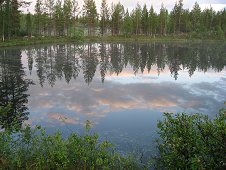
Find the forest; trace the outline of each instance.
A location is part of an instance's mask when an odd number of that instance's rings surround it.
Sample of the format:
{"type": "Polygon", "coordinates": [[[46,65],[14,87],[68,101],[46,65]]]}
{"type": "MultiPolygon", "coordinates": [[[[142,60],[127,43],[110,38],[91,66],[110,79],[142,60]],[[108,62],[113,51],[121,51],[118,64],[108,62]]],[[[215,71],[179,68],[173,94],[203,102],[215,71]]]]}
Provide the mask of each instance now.
{"type": "Polygon", "coordinates": [[[212,39],[224,39],[226,35],[226,10],[215,11],[211,8],[201,9],[198,3],[196,2],[191,10],[183,8],[183,0],[176,2],[172,11],[168,11],[162,3],[160,11],[155,11],[152,5],[149,10],[147,5],[141,6],[138,3],[135,8],[130,12],[120,3],[108,5],[107,0],[102,0],[99,14],[98,12],[95,0],[84,0],[84,5],[80,9],[77,1],[67,0],[37,0],[36,2],[34,15],[28,11],[25,13],[19,10],[22,7],[29,7],[29,2],[14,0],[1,0],[0,5],[0,30],[2,41],[16,37],[52,36],[63,36],[76,37],[77,35],[100,36],[121,36],[142,35],[154,37],[156,36],[179,35],[183,35],[187,37],[198,38],[204,37],[212,39]]]}
{"type": "Polygon", "coordinates": [[[149,9],[146,5],[142,6],[138,3],[132,11],[127,10],[119,1],[119,3],[108,5],[107,0],[103,0],[99,11],[94,0],[84,0],[84,4],[82,8],[79,5],[77,1],[67,0],[37,0],[34,13],[30,13],[28,9],[26,13],[19,10],[21,7],[29,9],[29,2],[17,0],[0,0],[0,32],[2,41],[20,37],[29,37],[60,36],[73,37],[75,38],[82,35],[89,36],[122,36],[129,37],[135,35],[141,35],[153,37],[174,36],[181,36],[185,38],[191,38],[224,39],[226,36],[226,9],[222,9],[221,11],[215,11],[212,7],[201,10],[200,6],[196,1],[191,10],[183,8],[183,0],[176,2],[173,9],[169,12],[162,3],[160,11],[155,11],[152,5],[149,9]]]}

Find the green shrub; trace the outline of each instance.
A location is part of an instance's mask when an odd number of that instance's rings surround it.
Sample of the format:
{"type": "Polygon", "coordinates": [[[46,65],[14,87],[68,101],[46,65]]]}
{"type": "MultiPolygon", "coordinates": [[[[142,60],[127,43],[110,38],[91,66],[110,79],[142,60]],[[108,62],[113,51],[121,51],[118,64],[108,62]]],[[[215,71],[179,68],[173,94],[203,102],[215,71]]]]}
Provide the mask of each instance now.
{"type": "Polygon", "coordinates": [[[71,28],[69,31],[71,35],[72,39],[76,40],[80,42],[84,41],[84,30],[80,28],[71,28]]]}
{"type": "Polygon", "coordinates": [[[216,32],[216,38],[222,40],[226,39],[225,38],[224,32],[219,25],[218,27],[217,25],[216,32]]]}
{"type": "Polygon", "coordinates": [[[170,113],[164,113],[165,118],[163,121],[159,121],[158,124],[160,138],[158,146],[159,152],[159,156],[157,160],[157,167],[164,169],[222,169],[226,168],[226,109],[221,109],[219,113],[215,119],[211,120],[206,116],[199,114],[195,114],[189,115],[184,113],[175,115],[170,113]]]}
{"type": "Polygon", "coordinates": [[[138,169],[141,167],[133,157],[125,157],[116,152],[112,148],[112,144],[106,141],[100,142],[98,139],[98,135],[87,132],[83,135],[79,135],[73,132],[68,138],[64,139],[59,131],[52,135],[48,135],[43,128],[39,127],[31,128],[30,126],[26,126],[18,132],[8,131],[4,131],[0,132],[0,168],[7,169],[138,169]]]}

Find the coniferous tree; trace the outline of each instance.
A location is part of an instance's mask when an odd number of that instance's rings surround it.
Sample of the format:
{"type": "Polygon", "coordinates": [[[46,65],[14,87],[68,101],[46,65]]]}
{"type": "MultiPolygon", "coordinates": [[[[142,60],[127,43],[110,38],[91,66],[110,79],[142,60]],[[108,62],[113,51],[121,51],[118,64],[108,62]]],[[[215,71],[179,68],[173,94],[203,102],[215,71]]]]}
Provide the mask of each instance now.
{"type": "Polygon", "coordinates": [[[26,16],[26,32],[29,37],[31,37],[32,33],[32,24],[31,17],[31,13],[29,12],[26,16]]]}
{"type": "Polygon", "coordinates": [[[157,21],[157,15],[154,11],[154,9],[152,5],[149,12],[149,29],[150,35],[154,35],[156,33],[156,29],[157,25],[156,27],[157,21]]]}
{"type": "Polygon", "coordinates": [[[134,32],[136,35],[140,34],[141,26],[141,20],[142,10],[140,5],[139,4],[138,2],[135,9],[135,10],[132,11],[133,24],[134,28],[133,28],[134,30],[134,32]]]}
{"type": "Polygon", "coordinates": [[[63,36],[64,34],[64,17],[62,4],[61,0],[57,0],[55,5],[54,8],[54,19],[56,23],[56,34],[59,36],[63,36]]]}
{"type": "Polygon", "coordinates": [[[120,4],[120,3],[116,3],[118,4],[114,5],[112,14],[111,19],[111,23],[112,35],[118,35],[120,32],[121,26],[123,21],[124,9],[123,5],[120,4]]]}
{"type": "Polygon", "coordinates": [[[131,17],[128,11],[128,9],[127,9],[125,14],[122,28],[123,34],[127,36],[132,34],[133,28],[133,22],[131,17]]]}
{"type": "Polygon", "coordinates": [[[86,21],[86,22],[88,29],[88,35],[94,35],[95,33],[95,28],[97,20],[98,15],[97,12],[96,5],[94,0],[84,0],[84,4],[83,8],[84,14],[86,21]]]}
{"type": "Polygon", "coordinates": [[[166,34],[167,26],[167,18],[168,14],[167,10],[164,6],[162,3],[159,16],[159,32],[161,35],[165,35],[166,34]]]}
{"type": "Polygon", "coordinates": [[[141,21],[142,33],[146,35],[148,35],[149,29],[148,31],[149,25],[148,17],[149,17],[147,8],[146,4],[145,4],[142,11],[141,21]]]}
{"type": "Polygon", "coordinates": [[[66,28],[64,28],[66,31],[68,37],[69,35],[69,28],[71,27],[72,21],[71,23],[72,19],[73,5],[71,1],[72,0],[65,0],[64,3],[63,9],[64,19],[64,27],[66,28]]]}
{"type": "Polygon", "coordinates": [[[49,18],[48,26],[47,30],[48,28],[48,35],[51,36],[53,31],[54,31],[55,25],[54,18],[53,20],[54,8],[54,0],[45,0],[46,12],[49,18]]]}
{"type": "Polygon", "coordinates": [[[102,0],[101,7],[101,12],[100,16],[101,18],[100,23],[100,27],[102,36],[105,34],[108,28],[109,20],[109,11],[108,6],[106,0],[102,0]]]}
{"type": "Polygon", "coordinates": [[[41,20],[43,19],[41,19],[43,11],[42,10],[42,0],[38,0],[36,1],[35,10],[35,19],[36,33],[39,35],[41,35],[41,23],[42,25],[41,20]]]}
{"type": "Polygon", "coordinates": [[[190,13],[190,17],[192,28],[192,30],[197,31],[201,30],[200,29],[201,23],[201,9],[198,3],[196,1],[193,7],[193,8],[190,13]]]}

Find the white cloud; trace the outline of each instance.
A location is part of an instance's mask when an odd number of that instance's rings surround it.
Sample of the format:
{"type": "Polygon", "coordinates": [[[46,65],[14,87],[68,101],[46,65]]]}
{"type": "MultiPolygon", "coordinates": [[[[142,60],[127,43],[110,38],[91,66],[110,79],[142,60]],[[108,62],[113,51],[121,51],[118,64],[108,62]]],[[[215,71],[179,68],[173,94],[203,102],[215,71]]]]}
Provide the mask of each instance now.
{"type": "MultiPolygon", "coordinates": [[[[137,0],[133,1],[129,0],[120,0],[120,3],[123,4],[124,7],[129,9],[130,11],[135,8],[137,3],[138,3],[142,6],[146,3],[149,9],[152,4],[156,12],[158,12],[160,8],[162,3],[163,3],[165,7],[169,10],[170,10],[174,7],[175,3],[177,0],[137,0]]],[[[211,7],[215,10],[222,10],[225,6],[226,8],[226,1],[224,0],[185,0],[183,1],[184,5],[184,8],[187,8],[192,9],[193,6],[196,1],[200,4],[200,6],[202,9],[211,7]]],[[[31,0],[32,3],[30,7],[29,6],[29,11],[33,13],[36,1],[37,0],[31,0]]],[[[119,0],[107,0],[109,7],[111,6],[112,2],[115,4],[119,2],[119,0]]],[[[99,11],[101,4],[101,2],[103,0],[96,0],[96,4],[99,11]]],[[[79,3],[80,9],[82,9],[83,4],[84,0],[77,0],[79,3]]],[[[26,12],[28,10],[26,9],[21,9],[26,12]]]]}

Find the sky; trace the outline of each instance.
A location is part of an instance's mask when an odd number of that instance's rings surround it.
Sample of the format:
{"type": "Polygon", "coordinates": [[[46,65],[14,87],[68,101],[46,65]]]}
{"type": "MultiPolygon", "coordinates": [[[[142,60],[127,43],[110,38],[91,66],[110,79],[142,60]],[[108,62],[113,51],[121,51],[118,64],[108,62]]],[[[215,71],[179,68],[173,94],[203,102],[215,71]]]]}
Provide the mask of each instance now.
{"type": "MultiPolygon", "coordinates": [[[[120,1],[120,2],[124,7],[129,9],[129,11],[130,11],[135,8],[137,3],[138,3],[142,6],[146,3],[149,9],[152,4],[156,12],[158,12],[160,8],[162,3],[163,3],[165,7],[169,10],[172,10],[173,6],[174,8],[175,2],[178,0],[120,0],[120,1]]],[[[185,0],[183,2],[184,4],[184,8],[187,9],[187,8],[192,9],[193,6],[196,1],[197,1],[201,8],[203,9],[208,8],[211,6],[214,10],[218,11],[221,10],[226,7],[226,0],[185,0]]],[[[37,0],[25,0],[32,2],[29,8],[29,11],[33,13],[34,12],[34,8],[36,1],[37,0]]],[[[119,1],[119,0],[106,0],[110,7],[111,5],[111,3],[118,3],[119,1]]],[[[101,3],[102,0],[95,0],[98,10],[100,9],[101,3]]],[[[80,9],[82,9],[83,3],[84,0],[77,0],[80,7],[80,9]]],[[[26,9],[21,9],[26,12],[28,10],[26,9]]]]}

